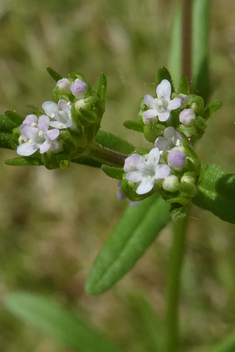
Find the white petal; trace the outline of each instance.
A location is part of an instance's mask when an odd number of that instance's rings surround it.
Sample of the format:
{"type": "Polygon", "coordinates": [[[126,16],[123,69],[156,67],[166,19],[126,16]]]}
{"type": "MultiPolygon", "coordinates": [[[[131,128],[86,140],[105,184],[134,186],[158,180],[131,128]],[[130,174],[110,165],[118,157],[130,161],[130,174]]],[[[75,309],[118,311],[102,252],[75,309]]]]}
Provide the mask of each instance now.
{"type": "Polygon", "coordinates": [[[158,85],[156,90],[158,98],[162,97],[165,100],[170,101],[171,91],[171,85],[169,81],[165,79],[164,80],[163,79],[159,85],[158,85]]]}
{"type": "Polygon", "coordinates": [[[42,104],[42,107],[45,112],[49,117],[54,118],[54,117],[58,112],[59,111],[58,107],[56,103],[49,101],[47,101],[42,104]]]}
{"type": "Polygon", "coordinates": [[[155,142],[155,147],[159,148],[159,150],[164,151],[168,150],[170,146],[169,147],[169,142],[166,138],[162,137],[158,137],[155,142]]]}
{"type": "Polygon", "coordinates": [[[67,126],[61,122],[59,121],[51,121],[50,123],[50,127],[51,126],[57,129],[62,129],[67,128],[67,126]]]}
{"type": "Polygon", "coordinates": [[[180,147],[182,143],[181,142],[181,135],[176,131],[174,127],[170,126],[166,128],[164,132],[164,137],[168,140],[169,144],[170,145],[172,149],[175,146],[180,147]]]}
{"type": "Polygon", "coordinates": [[[38,128],[43,131],[45,132],[48,131],[50,121],[48,116],[44,115],[42,115],[39,117],[38,124],[38,128]]]}
{"type": "Polygon", "coordinates": [[[24,143],[17,147],[17,153],[22,156],[29,156],[33,154],[38,150],[38,146],[35,144],[30,143],[26,142],[28,143],[24,143]]]}
{"type": "Polygon", "coordinates": [[[150,151],[148,155],[147,164],[152,164],[152,163],[156,164],[154,163],[158,164],[160,157],[160,152],[158,148],[156,147],[154,148],[150,151]]]}
{"type": "Polygon", "coordinates": [[[128,172],[126,175],[126,178],[127,180],[132,182],[135,183],[140,182],[143,178],[142,173],[139,171],[130,171],[132,172],[128,172]]]}
{"type": "Polygon", "coordinates": [[[51,130],[50,130],[46,133],[48,138],[50,139],[48,140],[53,140],[57,138],[59,135],[60,131],[57,129],[53,129],[51,130]]]}
{"type": "Polygon", "coordinates": [[[163,165],[158,165],[156,168],[155,180],[156,179],[163,179],[169,175],[171,170],[169,166],[167,165],[165,165],[161,164],[163,165]]]}
{"type": "Polygon", "coordinates": [[[164,122],[168,120],[170,116],[170,112],[169,111],[165,111],[167,112],[160,113],[158,117],[159,121],[164,122]]]}
{"type": "Polygon", "coordinates": [[[148,178],[144,178],[140,184],[137,188],[136,193],[140,195],[145,194],[151,191],[154,185],[154,179],[153,177],[150,181],[148,178]]]}
{"type": "Polygon", "coordinates": [[[143,157],[138,154],[133,154],[131,155],[125,159],[124,167],[124,171],[127,172],[133,171],[136,170],[140,170],[145,167],[145,162],[143,158],[143,157]]]}
{"type": "Polygon", "coordinates": [[[146,122],[146,120],[153,118],[158,116],[159,113],[158,112],[156,109],[150,109],[146,111],[143,113],[143,121],[146,122]]]}
{"type": "Polygon", "coordinates": [[[174,110],[180,107],[182,102],[180,98],[174,98],[174,99],[170,101],[168,105],[168,109],[169,111],[174,110]]]}
{"type": "Polygon", "coordinates": [[[23,122],[23,124],[26,124],[31,125],[32,123],[36,123],[37,126],[38,120],[38,119],[36,115],[32,114],[29,115],[28,114],[23,122]]]}
{"type": "Polygon", "coordinates": [[[66,100],[61,99],[60,101],[59,99],[58,105],[59,109],[60,109],[69,114],[70,114],[71,109],[71,105],[69,104],[68,103],[66,100]]]}
{"type": "Polygon", "coordinates": [[[39,129],[35,127],[33,127],[27,124],[22,124],[20,128],[20,130],[23,135],[24,136],[28,138],[29,139],[30,139],[34,140],[38,135],[39,129]]]}
{"type": "Polygon", "coordinates": [[[46,140],[40,147],[40,153],[43,154],[49,150],[50,146],[50,144],[48,140],[46,140]]]}
{"type": "Polygon", "coordinates": [[[155,100],[155,98],[149,94],[148,94],[144,96],[144,103],[149,107],[153,109],[154,109],[156,105],[155,100]]]}

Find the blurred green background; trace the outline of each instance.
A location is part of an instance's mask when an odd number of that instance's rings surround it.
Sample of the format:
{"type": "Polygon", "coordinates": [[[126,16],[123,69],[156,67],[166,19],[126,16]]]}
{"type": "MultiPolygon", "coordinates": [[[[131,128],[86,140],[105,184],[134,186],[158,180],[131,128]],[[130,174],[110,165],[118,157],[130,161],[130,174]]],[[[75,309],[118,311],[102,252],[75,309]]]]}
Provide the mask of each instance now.
{"type": "MultiPolygon", "coordinates": [[[[21,290],[48,294],[80,314],[98,330],[130,351],[148,349],[150,343],[143,324],[143,308],[133,296],[146,297],[158,315],[160,320],[164,318],[166,271],[171,229],[169,225],[137,264],[133,270],[110,291],[98,297],[88,296],[84,291],[84,283],[94,260],[128,203],[116,200],[117,182],[109,178],[99,170],[73,164],[68,170],[49,171],[42,167],[12,167],[4,165],[4,159],[16,156],[14,152],[2,150],[0,174],[0,302],[0,352],[70,352],[69,348],[58,344],[51,338],[22,323],[4,309],[5,296],[10,292],[21,290]]],[[[66,1],[46,0],[2,0],[0,4],[0,112],[11,109],[25,115],[30,112],[25,104],[40,104],[50,99],[54,83],[45,70],[50,66],[65,76],[72,71],[81,71],[92,85],[96,86],[99,73],[104,71],[108,81],[107,105],[101,128],[127,139],[138,147],[143,143],[142,135],[123,129],[123,121],[137,118],[139,98],[148,93],[154,94],[154,84],[157,68],[169,63],[170,33],[176,0],[118,0],[70,0],[66,1]]],[[[235,227],[224,222],[208,212],[193,207],[189,230],[186,256],[182,279],[181,320],[181,351],[218,341],[235,330],[235,227]]],[[[210,66],[213,94],[212,98],[223,101],[223,107],[208,123],[208,131],[197,148],[202,160],[217,164],[235,174],[235,49],[234,2],[230,0],[213,0],[211,9],[210,66]]]]}

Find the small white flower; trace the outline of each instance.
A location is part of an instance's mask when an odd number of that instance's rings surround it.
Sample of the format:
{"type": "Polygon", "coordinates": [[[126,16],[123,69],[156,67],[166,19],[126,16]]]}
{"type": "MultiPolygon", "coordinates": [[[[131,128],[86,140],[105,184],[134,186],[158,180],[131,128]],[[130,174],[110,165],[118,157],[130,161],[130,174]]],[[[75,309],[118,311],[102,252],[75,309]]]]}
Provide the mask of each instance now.
{"type": "Polygon", "coordinates": [[[126,179],[134,183],[140,183],[137,188],[136,193],[140,195],[145,194],[151,191],[154,186],[156,179],[163,179],[170,174],[170,166],[163,164],[159,165],[160,153],[159,148],[154,148],[144,157],[137,154],[133,154],[126,158],[124,166],[124,171],[127,172],[126,179]]]}
{"type": "Polygon", "coordinates": [[[196,115],[193,109],[189,108],[188,109],[184,109],[183,112],[182,110],[179,116],[179,119],[182,124],[187,125],[187,126],[191,124],[191,123],[196,117],[196,115]]]}
{"type": "Polygon", "coordinates": [[[155,142],[155,147],[160,148],[158,149],[162,152],[168,151],[176,147],[180,148],[181,146],[182,148],[182,141],[180,133],[177,132],[174,127],[170,126],[165,129],[163,135],[165,136],[163,137],[158,137],[155,142]]]}
{"type": "Polygon", "coordinates": [[[145,95],[144,100],[145,103],[150,109],[144,112],[143,116],[143,120],[145,124],[150,119],[156,117],[158,117],[159,121],[164,122],[168,120],[170,116],[170,112],[173,110],[178,109],[181,105],[182,102],[180,98],[175,98],[171,101],[171,85],[169,81],[165,79],[161,81],[161,83],[157,86],[156,90],[157,98],[155,98],[149,94],[145,95]]]}
{"type": "Polygon", "coordinates": [[[62,129],[69,128],[76,129],[76,125],[72,119],[71,110],[71,104],[65,100],[61,99],[56,105],[56,103],[51,101],[47,101],[42,104],[42,107],[44,111],[52,120],[51,122],[50,120],[50,126],[54,127],[58,129],[62,129]]]}
{"type": "Polygon", "coordinates": [[[86,83],[81,80],[77,79],[78,80],[75,80],[73,84],[72,84],[70,88],[73,95],[78,99],[84,98],[85,94],[87,90],[88,86],[86,83]]]}
{"type": "Polygon", "coordinates": [[[20,144],[23,140],[25,142],[21,144],[17,147],[17,153],[22,156],[29,156],[34,154],[38,149],[42,155],[47,152],[50,148],[54,150],[56,140],[60,133],[58,129],[49,130],[49,123],[50,121],[47,115],[42,115],[38,118],[34,115],[28,115],[21,126],[20,130],[22,134],[19,139],[20,144]]]}
{"type": "Polygon", "coordinates": [[[71,85],[69,80],[67,78],[63,78],[59,80],[58,80],[56,85],[61,91],[62,92],[66,93],[70,93],[70,85],[71,85]]]}

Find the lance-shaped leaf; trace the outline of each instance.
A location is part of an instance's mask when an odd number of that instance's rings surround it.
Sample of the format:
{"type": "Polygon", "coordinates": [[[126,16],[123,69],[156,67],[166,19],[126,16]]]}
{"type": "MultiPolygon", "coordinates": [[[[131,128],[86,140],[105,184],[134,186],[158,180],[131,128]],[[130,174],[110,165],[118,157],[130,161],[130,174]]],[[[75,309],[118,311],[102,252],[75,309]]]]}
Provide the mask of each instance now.
{"type": "Polygon", "coordinates": [[[126,141],[110,133],[103,131],[100,130],[97,135],[96,140],[96,142],[104,147],[114,150],[118,152],[128,154],[132,153],[135,149],[135,147],[126,141]]]}
{"type": "Polygon", "coordinates": [[[122,178],[124,171],[122,168],[113,167],[106,165],[102,165],[102,169],[106,175],[107,175],[112,178],[119,179],[117,180],[122,180],[122,178]]]}
{"type": "Polygon", "coordinates": [[[86,287],[86,291],[93,295],[99,294],[110,288],[114,284],[129,271],[143,254],[169,220],[169,205],[156,194],[133,207],[128,207],[124,215],[103,247],[95,262],[87,280],[86,287]]]}
{"type": "Polygon", "coordinates": [[[93,167],[100,168],[102,165],[103,164],[99,161],[92,158],[88,156],[82,156],[75,159],[72,159],[71,161],[78,164],[81,164],[93,167]]]}
{"type": "Polygon", "coordinates": [[[182,76],[179,87],[179,93],[186,94],[187,96],[190,92],[189,88],[189,84],[188,80],[186,76],[182,76]]]}
{"type": "Polygon", "coordinates": [[[235,224],[235,175],[228,172],[213,164],[208,165],[203,163],[201,173],[202,177],[198,189],[199,191],[197,195],[193,198],[193,202],[197,205],[202,208],[210,211],[217,216],[223,220],[231,223],[235,224]]]}
{"type": "Polygon", "coordinates": [[[167,80],[171,83],[172,88],[172,92],[174,92],[174,86],[171,76],[170,72],[164,67],[160,67],[162,68],[158,69],[156,84],[158,85],[160,84],[162,80],[166,79],[167,80]]]}
{"type": "Polygon", "coordinates": [[[38,166],[43,165],[43,164],[40,159],[30,157],[24,158],[26,157],[19,157],[15,158],[6,160],[5,161],[6,164],[12,166],[38,166]]]}
{"type": "Polygon", "coordinates": [[[76,351],[83,352],[121,352],[121,350],[96,332],[89,326],[84,323],[78,316],[55,302],[51,299],[43,296],[21,292],[12,294],[7,298],[6,305],[11,312],[24,321],[38,328],[44,332],[49,334],[59,341],[71,347],[76,351]]]}
{"type": "Polygon", "coordinates": [[[61,79],[63,78],[59,73],[52,69],[53,68],[48,67],[47,70],[50,75],[56,82],[61,79]]]}
{"type": "Polygon", "coordinates": [[[123,125],[128,129],[138,132],[143,132],[144,124],[139,122],[133,121],[125,121],[123,125]]]}
{"type": "Polygon", "coordinates": [[[3,132],[11,132],[16,126],[17,128],[17,124],[16,124],[9,119],[8,117],[4,115],[0,115],[0,131],[3,132]]]}
{"type": "Polygon", "coordinates": [[[98,85],[97,93],[103,101],[104,100],[105,100],[106,93],[106,89],[107,83],[106,78],[104,74],[105,73],[101,73],[99,78],[98,85]]]}
{"type": "Polygon", "coordinates": [[[4,132],[0,132],[0,148],[12,149],[16,149],[18,144],[17,145],[17,140],[15,136],[10,133],[4,132]]]}
{"type": "Polygon", "coordinates": [[[206,109],[205,114],[205,119],[209,118],[209,117],[214,115],[214,113],[222,107],[222,102],[218,101],[216,101],[212,102],[206,109]]]}
{"type": "Polygon", "coordinates": [[[13,111],[8,110],[8,111],[5,112],[5,114],[15,125],[14,127],[20,126],[23,122],[25,118],[25,117],[21,115],[16,113],[13,111]]]}

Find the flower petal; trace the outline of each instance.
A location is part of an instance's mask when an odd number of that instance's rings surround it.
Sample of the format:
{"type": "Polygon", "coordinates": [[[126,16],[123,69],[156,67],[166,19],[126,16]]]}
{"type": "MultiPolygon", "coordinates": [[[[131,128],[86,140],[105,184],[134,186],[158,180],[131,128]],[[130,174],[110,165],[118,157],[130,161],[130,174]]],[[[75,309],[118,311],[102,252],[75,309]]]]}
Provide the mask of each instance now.
{"type": "Polygon", "coordinates": [[[50,149],[50,143],[47,139],[40,147],[40,154],[44,154],[46,152],[50,149]]]}
{"type": "Polygon", "coordinates": [[[136,193],[140,195],[145,194],[151,191],[154,185],[154,181],[155,181],[153,177],[150,181],[148,178],[144,178],[140,184],[137,188],[136,193]]]}
{"type": "Polygon", "coordinates": [[[42,107],[45,112],[49,117],[54,118],[57,113],[59,112],[59,108],[58,108],[57,104],[51,101],[47,101],[42,104],[42,107]]]}
{"type": "Polygon", "coordinates": [[[143,178],[142,173],[139,171],[130,171],[132,172],[128,172],[126,175],[126,178],[127,180],[132,182],[135,183],[140,182],[143,178]]]}
{"type": "Polygon", "coordinates": [[[33,154],[39,149],[37,145],[33,143],[32,143],[27,142],[22,144],[17,147],[17,153],[22,156],[29,156],[33,154]]]}
{"type": "Polygon", "coordinates": [[[156,117],[160,114],[159,113],[156,109],[150,109],[148,110],[143,113],[143,121],[146,122],[146,120],[156,117]]]}
{"type": "Polygon", "coordinates": [[[168,140],[166,138],[162,137],[158,137],[155,142],[155,147],[159,148],[160,151],[165,151],[169,149],[170,148],[170,144],[168,140]]]}
{"type": "Polygon", "coordinates": [[[28,138],[28,139],[32,139],[34,140],[38,135],[39,129],[35,127],[33,127],[30,125],[26,124],[22,124],[20,128],[20,130],[23,135],[24,136],[28,138]]]}
{"type": "Polygon", "coordinates": [[[38,128],[43,131],[46,132],[48,131],[50,120],[48,116],[46,115],[42,115],[39,117],[38,124],[38,128]]]}
{"type": "Polygon", "coordinates": [[[58,129],[62,129],[67,128],[66,124],[61,123],[63,122],[57,121],[51,121],[50,124],[50,126],[55,128],[58,129]]]}
{"type": "Polygon", "coordinates": [[[155,179],[163,179],[167,177],[170,173],[170,171],[171,171],[169,166],[167,165],[161,164],[156,167],[156,170],[155,179]]]}
{"type": "Polygon", "coordinates": [[[168,105],[168,109],[169,111],[174,110],[180,107],[182,102],[180,98],[174,98],[174,99],[170,101],[168,105]]]}
{"type": "Polygon", "coordinates": [[[168,120],[170,116],[170,112],[168,111],[162,113],[161,114],[160,112],[158,117],[159,121],[164,122],[168,120]]]}
{"type": "Polygon", "coordinates": [[[161,81],[161,82],[157,87],[156,91],[158,98],[162,97],[164,100],[169,101],[170,101],[171,91],[171,85],[169,81],[165,79],[161,81]]]}
{"type": "Polygon", "coordinates": [[[166,128],[164,132],[164,136],[168,141],[170,147],[171,145],[171,148],[176,147],[174,146],[180,147],[182,145],[181,141],[181,137],[180,133],[177,132],[174,127],[170,126],[166,128]]]}
{"type": "Polygon", "coordinates": [[[156,105],[155,100],[155,98],[149,94],[148,94],[144,96],[144,103],[149,107],[153,109],[154,109],[156,105]]]}
{"type": "Polygon", "coordinates": [[[53,140],[57,138],[59,136],[60,132],[58,129],[52,129],[50,130],[46,133],[48,138],[50,139],[48,140],[53,140]]]}
{"type": "Polygon", "coordinates": [[[71,106],[70,103],[63,99],[60,99],[58,103],[58,105],[59,109],[67,113],[68,114],[70,114],[71,110],[71,106]]]}
{"type": "Polygon", "coordinates": [[[31,125],[32,123],[36,123],[37,126],[38,120],[38,119],[36,115],[32,114],[29,115],[28,114],[23,122],[23,124],[26,124],[31,125]]]}
{"type": "Polygon", "coordinates": [[[145,167],[145,162],[143,158],[143,157],[138,154],[131,154],[130,156],[125,159],[124,167],[124,171],[127,172],[133,171],[136,170],[140,170],[145,167]]]}
{"type": "Polygon", "coordinates": [[[151,163],[158,164],[160,157],[160,152],[159,148],[156,147],[154,148],[149,152],[147,160],[147,164],[153,164],[151,163]]]}

